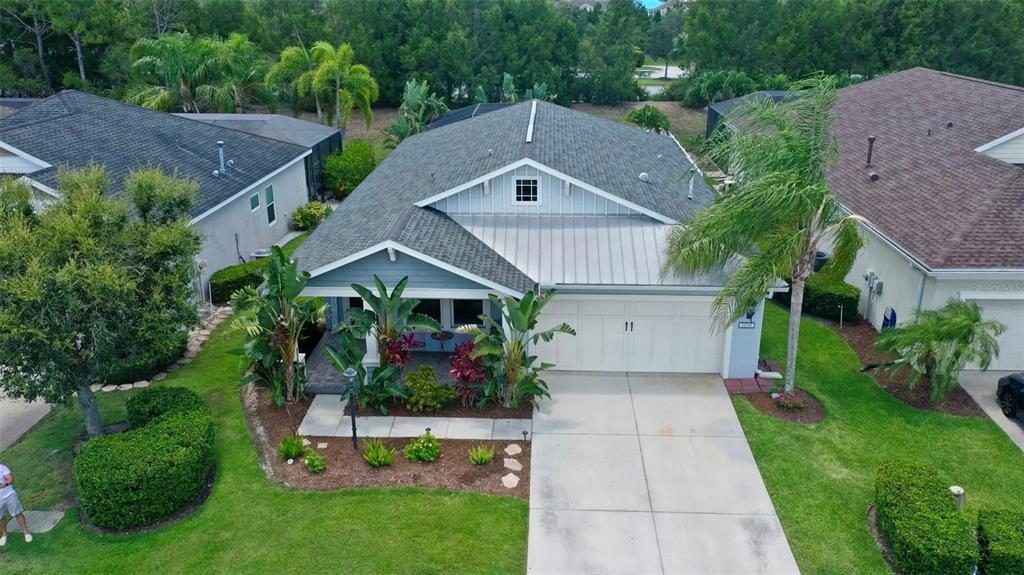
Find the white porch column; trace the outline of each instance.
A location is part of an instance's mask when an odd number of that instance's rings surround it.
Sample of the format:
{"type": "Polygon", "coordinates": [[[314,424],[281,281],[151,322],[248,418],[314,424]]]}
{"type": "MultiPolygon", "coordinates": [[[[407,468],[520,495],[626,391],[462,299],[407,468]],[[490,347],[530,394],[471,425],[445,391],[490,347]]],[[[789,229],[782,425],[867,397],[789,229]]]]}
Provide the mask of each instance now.
{"type": "Polygon", "coordinates": [[[367,384],[369,381],[372,376],[374,369],[380,365],[378,347],[376,337],[372,334],[367,334],[365,339],[366,353],[362,361],[364,367],[366,371],[367,379],[367,384]]]}

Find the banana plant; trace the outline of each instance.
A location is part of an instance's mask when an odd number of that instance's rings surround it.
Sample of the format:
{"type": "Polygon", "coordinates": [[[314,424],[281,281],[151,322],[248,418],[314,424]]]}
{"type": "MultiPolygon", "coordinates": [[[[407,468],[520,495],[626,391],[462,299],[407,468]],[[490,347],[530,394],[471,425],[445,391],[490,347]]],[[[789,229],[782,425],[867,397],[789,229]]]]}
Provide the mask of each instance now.
{"type": "Polygon", "coordinates": [[[412,312],[421,301],[417,299],[407,299],[403,301],[401,297],[409,281],[408,276],[402,278],[389,293],[383,281],[375,274],[373,278],[377,289],[377,294],[358,284],[351,284],[352,289],[362,298],[365,305],[364,309],[348,309],[347,316],[352,319],[351,332],[356,338],[373,337],[377,340],[380,366],[389,365],[387,350],[387,343],[398,338],[407,332],[413,330],[436,332],[441,331],[441,325],[432,317],[412,312]]]}
{"type": "Polygon", "coordinates": [[[244,331],[247,337],[242,351],[250,363],[244,383],[254,382],[267,384],[274,392],[274,400],[279,405],[297,398],[302,392],[304,373],[296,368],[300,333],[306,324],[320,322],[325,317],[325,306],[320,299],[299,297],[310,278],[309,272],[300,272],[294,260],[289,259],[278,246],[273,246],[271,257],[263,271],[264,282],[258,287],[246,286],[232,294],[231,303],[239,316],[233,323],[234,328],[244,331]]]}
{"type": "Polygon", "coordinates": [[[361,406],[375,408],[385,416],[388,412],[387,405],[389,401],[406,399],[406,393],[398,383],[400,367],[392,365],[382,365],[375,368],[369,380],[367,380],[367,371],[362,362],[364,354],[363,348],[349,326],[342,325],[334,332],[339,336],[337,346],[326,346],[325,350],[332,362],[335,369],[343,373],[350,367],[356,371],[357,377],[355,396],[349,401],[358,401],[361,406]]]}
{"type": "Polygon", "coordinates": [[[502,318],[500,323],[489,315],[480,316],[484,326],[462,326],[457,331],[474,335],[475,348],[470,357],[483,359],[491,375],[484,387],[484,401],[500,402],[504,407],[517,407],[520,400],[529,396],[534,401],[542,397],[550,397],[546,383],[539,376],[540,371],[551,368],[553,364],[538,362],[536,356],[528,354],[530,346],[542,341],[549,342],[559,333],[575,335],[575,331],[567,323],[561,323],[543,331],[535,331],[542,309],[556,295],[556,290],[551,289],[538,296],[528,291],[519,301],[512,297],[500,298],[493,294],[489,295],[492,308],[500,310],[502,318]]]}

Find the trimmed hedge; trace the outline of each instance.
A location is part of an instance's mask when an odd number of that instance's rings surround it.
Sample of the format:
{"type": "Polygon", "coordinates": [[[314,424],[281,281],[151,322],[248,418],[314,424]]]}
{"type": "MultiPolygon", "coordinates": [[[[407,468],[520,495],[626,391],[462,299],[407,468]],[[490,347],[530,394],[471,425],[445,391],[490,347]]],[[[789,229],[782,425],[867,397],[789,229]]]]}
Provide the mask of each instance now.
{"type": "Polygon", "coordinates": [[[190,390],[182,387],[150,387],[139,392],[129,398],[126,405],[127,415],[132,428],[140,428],[165,415],[172,412],[187,411],[204,408],[206,404],[200,397],[190,390]]]}
{"type": "Polygon", "coordinates": [[[978,535],[981,549],[981,572],[985,575],[1008,575],[1019,574],[1024,568],[1024,512],[998,510],[1000,511],[982,511],[979,515],[978,535]]]}
{"type": "Polygon", "coordinates": [[[103,377],[103,383],[108,384],[115,384],[130,383],[150,377],[179,358],[186,349],[188,341],[188,333],[182,329],[168,334],[164,337],[150,337],[151,341],[144,354],[139,354],[111,365],[109,370],[103,377]]]}
{"type": "Polygon", "coordinates": [[[167,518],[195,499],[204,485],[214,462],[214,425],[209,406],[203,405],[198,408],[172,411],[140,428],[94,439],[84,445],[75,460],[74,469],[82,509],[90,522],[96,526],[120,530],[150,525],[167,518]]]}
{"type": "MultiPolygon", "coordinates": [[[[267,257],[250,261],[221,269],[212,275],[210,281],[211,297],[214,304],[219,305],[229,302],[232,294],[243,287],[249,286],[256,287],[263,282],[262,269],[271,258],[267,257]]],[[[308,236],[308,232],[286,243],[282,249],[286,256],[290,256],[308,236]]]]}
{"type": "MultiPolygon", "coordinates": [[[[831,279],[828,275],[812,274],[806,282],[802,307],[803,312],[823,318],[838,320],[840,316],[840,306],[842,306],[842,314],[845,319],[851,319],[856,317],[860,294],[859,288],[845,282],[831,279]]],[[[785,292],[776,292],[773,299],[789,307],[791,302],[791,291],[785,292]]]]}
{"type": "Polygon", "coordinates": [[[980,551],[971,521],[958,508],[954,498],[936,470],[923,465],[900,462],[890,462],[879,468],[875,488],[878,525],[891,547],[895,561],[904,575],[926,575],[971,574],[980,559],[980,551]]]}

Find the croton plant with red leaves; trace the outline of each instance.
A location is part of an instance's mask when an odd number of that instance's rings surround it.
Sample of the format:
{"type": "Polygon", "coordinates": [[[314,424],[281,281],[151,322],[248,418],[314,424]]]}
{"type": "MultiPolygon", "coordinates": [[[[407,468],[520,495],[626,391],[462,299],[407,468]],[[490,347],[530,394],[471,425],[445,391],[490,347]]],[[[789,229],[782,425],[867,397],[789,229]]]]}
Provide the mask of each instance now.
{"type": "Polygon", "coordinates": [[[451,366],[450,373],[455,382],[455,388],[459,393],[464,406],[470,405],[475,401],[479,391],[480,385],[486,375],[481,357],[473,358],[471,355],[475,348],[474,342],[470,341],[456,345],[454,354],[451,358],[451,366]]]}

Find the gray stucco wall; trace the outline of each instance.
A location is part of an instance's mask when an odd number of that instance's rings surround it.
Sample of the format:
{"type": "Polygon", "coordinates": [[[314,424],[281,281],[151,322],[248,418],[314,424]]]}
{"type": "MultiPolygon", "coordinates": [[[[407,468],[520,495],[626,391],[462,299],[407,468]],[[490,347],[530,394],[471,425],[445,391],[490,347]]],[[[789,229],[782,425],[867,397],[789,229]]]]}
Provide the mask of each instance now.
{"type": "Polygon", "coordinates": [[[758,362],[763,323],[764,303],[758,306],[751,320],[743,318],[728,328],[731,332],[731,345],[724,377],[729,378],[749,378],[754,377],[758,362]]]}
{"type": "Polygon", "coordinates": [[[307,286],[311,288],[337,287],[348,288],[354,283],[369,287],[374,285],[373,277],[376,273],[389,288],[393,286],[405,276],[409,276],[410,280],[407,289],[463,289],[486,290],[490,288],[463,277],[439,268],[408,255],[398,252],[395,262],[391,262],[386,249],[366,257],[312,278],[307,286]]]}
{"type": "Polygon", "coordinates": [[[305,166],[303,161],[299,160],[257,188],[241,196],[195,224],[204,237],[204,244],[198,259],[206,262],[201,272],[202,285],[205,291],[210,277],[213,273],[225,267],[240,263],[238,252],[247,260],[253,251],[273,245],[282,239],[290,230],[291,214],[299,207],[307,203],[307,192],[305,166]],[[265,187],[273,185],[277,221],[272,225],[268,224],[265,197],[265,187]],[[259,192],[261,205],[255,210],[250,210],[250,195],[259,192]]]}

